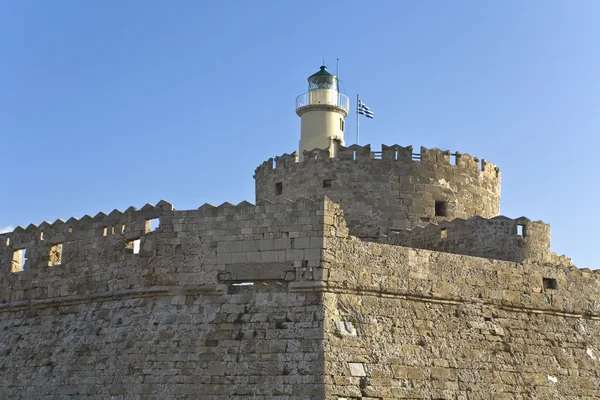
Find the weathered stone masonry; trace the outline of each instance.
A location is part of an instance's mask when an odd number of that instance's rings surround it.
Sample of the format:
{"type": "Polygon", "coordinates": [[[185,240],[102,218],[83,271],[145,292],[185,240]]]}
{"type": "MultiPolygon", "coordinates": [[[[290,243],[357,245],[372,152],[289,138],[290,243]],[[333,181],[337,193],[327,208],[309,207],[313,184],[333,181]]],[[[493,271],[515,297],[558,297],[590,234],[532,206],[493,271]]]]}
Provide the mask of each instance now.
{"type": "Polygon", "coordinates": [[[411,228],[415,226],[448,219],[481,216],[488,218],[498,215],[500,200],[500,171],[488,162],[464,154],[421,148],[420,153],[413,155],[412,147],[382,146],[382,152],[376,153],[371,151],[370,145],[354,146],[339,149],[338,157],[332,157],[329,149],[306,152],[303,162],[298,162],[295,154],[282,156],[275,159],[275,167],[272,159],[259,166],[255,173],[257,202],[264,199],[275,201],[280,196],[290,198],[327,196],[342,206],[352,234],[362,237],[375,238],[392,230],[411,228]],[[436,202],[443,206],[443,215],[436,215],[436,202]]]}
{"type": "Polygon", "coordinates": [[[0,236],[0,393],[7,399],[275,399],[279,400],[436,399],[600,399],[600,273],[575,268],[569,259],[550,252],[550,226],[536,220],[499,218],[499,171],[493,166],[459,155],[451,166],[448,152],[421,149],[420,160],[413,160],[412,148],[384,147],[380,155],[368,147],[352,146],[330,159],[329,150],[308,152],[301,164],[293,154],[262,165],[256,172],[258,203],[204,205],[197,210],[179,211],[165,201],[143,207],[26,227],[0,236]],[[324,194],[331,194],[340,204],[330,201],[324,194]],[[161,222],[153,231],[151,220],[161,222]],[[281,181],[281,195],[274,191],[281,181]]]}
{"type": "Polygon", "coordinates": [[[0,348],[0,387],[7,398],[60,398],[71,397],[104,399],[111,395],[130,398],[193,398],[212,399],[237,398],[323,398],[323,311],[321,294],[302,290],[304,279],[320,279],[320,262],[325,230],[323,203],[299,201],[277,205],[254,206],[247,203],[236,206],[227,203],[217,208],[207,205],[192,211],[174,211],[168,203],[120,212],[22,229],[2,236],[1,261],[0,348]],[[11,273],[9,267],[13,251],[26,246],[28,258],[23,272],[11,273]],[[46,263],[51,243],[63,243],[62,264],[50,267],[46,263]],[[160,217],[160,226],[155,232],[146,232],[146,219],[160,217]],[[140,252],[135,255],[129,243],[141,236],[140,252]],[[254,282],[253,286],[235,286],[245,282],[254,282]]]}
{"type": "Polygon", "coordinates": [[[600,344],[600,295],[599,274],[565,267],[542,265],[533,260],[517,263],[365,242],[349,236],[333,239],[327,257],[330,272],[325,298],[327,340],[325,354],[327,398],[366,399],[489,399],[554,398],[567,399],[600,398],[599,358],[600,344]],[[551,289],[548,281],[557,283],[551,289]]]}

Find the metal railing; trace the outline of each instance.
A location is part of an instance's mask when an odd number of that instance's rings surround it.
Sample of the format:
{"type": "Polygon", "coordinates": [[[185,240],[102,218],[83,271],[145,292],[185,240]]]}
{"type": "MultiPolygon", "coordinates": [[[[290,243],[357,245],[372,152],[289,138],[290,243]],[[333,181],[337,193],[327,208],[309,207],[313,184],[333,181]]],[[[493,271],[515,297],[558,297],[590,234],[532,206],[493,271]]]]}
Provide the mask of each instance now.
{"type": "MultiPolygon", "coordinates": [[[[372,153],[371,151],[372,157],[372,158],[378,160],[382,159],[382,151],[373,151],[372,153]]],[[[416,161],[421,159],[421,157],[420,153],[412,153],[412,159],[416,161]]],[[[450,154],[453,155],[455,154],[450,154]]]]}
{"type": "Polygon", "coordinates": [[[314,93],[318,91],[313,91],[315,92],[310,92],[299,95],[296,99],[296,110],[306,106],[323,104],[326,105],[330,105],[339,107],[349,111],[349,98],[345,95],[338,93],[333,92],[325,93],[314,93]]]}

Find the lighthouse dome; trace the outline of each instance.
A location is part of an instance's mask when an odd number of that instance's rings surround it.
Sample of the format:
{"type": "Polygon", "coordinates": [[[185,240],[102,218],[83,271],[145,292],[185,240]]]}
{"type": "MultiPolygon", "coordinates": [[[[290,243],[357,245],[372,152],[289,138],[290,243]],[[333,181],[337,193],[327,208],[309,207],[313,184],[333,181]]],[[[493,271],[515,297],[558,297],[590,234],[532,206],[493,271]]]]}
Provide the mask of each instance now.
{"type": "Polygon", "coordinates": [[[329,89],[333,90],[338,91],[338,80],[336,76],[327,71],[327,66],[321,66],[319,71],[308,78],[309,87],[309,91],[319,89],[329,89]]]}

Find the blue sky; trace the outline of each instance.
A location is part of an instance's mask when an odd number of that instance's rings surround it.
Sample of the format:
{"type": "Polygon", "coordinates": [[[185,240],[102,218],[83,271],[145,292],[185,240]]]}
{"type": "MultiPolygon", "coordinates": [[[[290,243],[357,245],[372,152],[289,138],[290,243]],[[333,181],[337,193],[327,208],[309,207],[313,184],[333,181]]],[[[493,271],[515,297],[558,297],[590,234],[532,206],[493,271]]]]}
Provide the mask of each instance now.
{"type": "MultiPolygon", "coordinates": [[[[361,120],[361,143],[437,147],[478,156],[500,166],[503,176],[501,214],[511,217],[525,216],[552,224],[553,251],[571,256],[579,267],[600,268],[595,221],[600,217],[600,198],[595,153],[600,144],[600,2],[546,0],[479,2],[457,1],[354,1],[101,1],[0,1],[0,127],[3,188],[0,198],[0,228],[52,221],[169,200],[178,209],[193,209],[205,203],[254,201],[253,171],[264,159],[296,150],[301,122],[294,112],[294,98],[306,90],[306,77],[317,71],[323,56],[332,71],[340,58],[340,77],[351,100],[358,94],[376,112],[376,120],[361,120]]],[[[353,143],[355,120],[347,119],[348,143],[353,143]]]]}

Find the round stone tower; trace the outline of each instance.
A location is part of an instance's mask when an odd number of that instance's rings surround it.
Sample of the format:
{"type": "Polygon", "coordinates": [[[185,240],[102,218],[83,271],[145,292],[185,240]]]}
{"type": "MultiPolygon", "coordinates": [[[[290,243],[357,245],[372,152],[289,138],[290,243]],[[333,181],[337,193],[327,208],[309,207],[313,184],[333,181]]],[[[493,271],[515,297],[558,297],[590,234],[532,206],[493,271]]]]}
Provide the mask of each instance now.
{"type": "Polygon", "coordinates": [[[319,71],[308,78],[308,92],[296,97],[296,114],[301,117],[301,136],[299,144],[300,161],[303,161],[303,152],[315,149],[327,149],[333,142],[332,151],[344,143],[345,118],[348,114],[349,108],[349,98],[339,92],[338,77],[328,72],[326,66],[321,66],[319,71]]]}
{"type": "Polygon", "coordinates": [[[412,146],[382,146],[381,151],[371,151],[370,145],[343,147],[344,118],[348,113],[348,98],[337,91],[337,78],[323,68],[309,79],[309,92],[297,98],[297,112],[302,118],[300,153],[285,154],[265,162],[255,171],[256,201],[277,201],[282,198],[294,199],[300,197],[319,198],[325,195],[341,205],[351,234],[365,238],[377,238],[382,234],[448,220],[478,216],[491,219],[499,214],[500,196],[500,170],[492,164],[467,154],[420,147],[420,152],[413,152],[412,146]]]}

